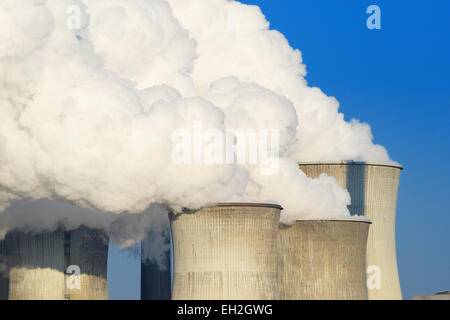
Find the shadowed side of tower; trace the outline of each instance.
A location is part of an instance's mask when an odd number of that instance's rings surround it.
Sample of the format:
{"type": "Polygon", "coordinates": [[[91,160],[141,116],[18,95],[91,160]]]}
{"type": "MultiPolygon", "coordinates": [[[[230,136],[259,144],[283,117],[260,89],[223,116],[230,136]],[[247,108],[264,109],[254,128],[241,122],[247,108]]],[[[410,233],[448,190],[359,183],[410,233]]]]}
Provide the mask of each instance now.
{"type": "Polygon", "coordinates": [[[108,239],[104,233],[98,230],[81,227],[78,229],[70,231],[57,230],[50,233],[31,234],[20,232],[12,232],[6,235],[5,240],[9,270],[9,300],[85,300],[108,299],[106,275],[108,247],[108,239]]]}
{"type": "Polygon", "coordinates": [[[0,300],[8,300],[9,283],[8,272],[6,247],[5,242],[0,240],[0,300]]]}
{"type": "Polygon", "coordinates": [[[51,233],[44,233],[33,235],[20,232],[13,232],[6,235],[5,241],[7,245],[9,272],[9,300],[63,300],[65,297],[65,278],[64,274],[65,270],[64,251],[64,231],[59,230],[51,233]]]}
{"type": "MultiPolygon", "coordinates": [[[[71,289],[66,287],[66,298],[73,300],[108,300],[107,270],[108,248],[109,240],[106,234],[99,230],[82,227],[75,230],[67,232],[70,237],[70,253],[66,256],[68,260],[65,265],[69,266],[74,265],[79,267],[81,272],[80,277],[80,285],[78,290],[77,288],[71,289]]],[[[66,279],[71,276],[66,274],[66,279]]]]}
{"type": "Polygon", "coordinates": [[[153,259],[146,259],[146,255],[151,256],[156,253],[152,253],[152,243],[151,245],[152,238],[149,236],[142,241],[141,248],[142,252],[141,257],[141,300],[171,300],[171,274],[170,251],[170,225],[167,221],[167,226],[162,237],[164,237],[164,242],[169,245],[167,250],[164,250],[163,257],[154,257],[161,261],[157,262],[153,259]]]}

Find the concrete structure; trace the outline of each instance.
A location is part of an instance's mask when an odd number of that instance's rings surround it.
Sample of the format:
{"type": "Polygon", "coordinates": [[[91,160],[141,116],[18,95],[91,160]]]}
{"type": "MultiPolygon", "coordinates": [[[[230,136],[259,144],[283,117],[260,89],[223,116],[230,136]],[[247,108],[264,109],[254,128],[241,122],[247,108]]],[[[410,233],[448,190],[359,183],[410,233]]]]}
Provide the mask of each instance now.
{"type": "Polygon", "coordinates": [[[402,299],[396,259],[395,232],[395,223],[397,196],[400,173],[402,167],[398,165],[379,163],[371,163],[347,161],[340,162],[300,163],[300,169],[310,177],[316,178],[323,173],[335,177],[338,183],[349,191],[353,202],[349,208],[352,215],[365,215],[372,223],[369,233],[367,255],[369,300],[385,299],[389,300],[402,299]]]}
{"type": "Polygon", "coordinates": [[[280,226],[278,237],[278,277],[279,299],[286,300],[366,300],[368,296],[366,282],[366,247],[370,222],[366,220],[347,219],[339,220],[298,220],[290,227],[280,226]]]}
{"type": "MultiPolygon", "coordinates": [[[[80,277],[80,288],[69,289],[66,284],[66,299],[75,300],[108,300],[107,271],[108,247],[109,240],[105,233],[97,230],[81,227],[81,228],[65,233],[67,246],[67,237],[70,237],[69,241],[70,245],[70,252],[66,252],[66,266],[74,265],[79,267],[81,272],[80,277]]],[[[70,281],[71,275],[66,273],[66,282],[70,281]]]]}
{"type": "Polygon", "coordinates": [[[108,245],[108,238],[100,231],[82,227],[76,230],[66,232],[61,230],[50,233],[43,233],[35,235],[18,232],[8,233],[5,239],[9,270],[9,300],[57,300],[70,299],[77,300],[108,299],[106,272],[108,245]]]}
{"type": "Polygon", "coordinates": [[[65,279],[64,272],[65,268],[64,257],[64,231],[57,231],[52,233],[45,233],[37,235],[32,235],[16,232],[7,234],[5,241],[7,244],[9,271],[9,300],[63,300],[65,295],[64,288],[65,279]]]}
{"type": "Polygon", "coordinates": [[[440,292],[433,295],[414,296],[413,299],[414,300],[450,300],[450,291],[446,291],[444,292],[440,292]]]}
{"type": "MultiPolygon", "coordinates": [[[[141,246],[143,260],[141,260],[141,300],[171,300],[171,268],[170,249],[165,251],[164,254],[163,261],[160,261],[160,265],[153,261],[144,260],[144,252],[147,252],[151,250],[151,238],[150,236],[142,241],[141,246]]],[[[168,229],[164,236],[165,236],[165,241],[170,244],[170,225],[168,225],[168,229]]]]}
{"type": "Polygon", "coordinates": [[[171,221],[174,252],[174,278],[172,299],[196,299],[203,300],[224,299],[228,300],[237,299],[276,299],[278,294],[277,285],[276,269],[277,255],[276,251],[278,226],[281,207],[276,205],[247,203],[233,204],[229,203],[201,209],[196,212],[187,212],[177,215],[171,215],[171,221]]]}
{"type": "Polygon", "coordinates": [[[7,300],[8,298],[9,284],[8,274],[8,270],[6,252],[6,247],[4,241],[0,241],[0,300],[7,300]]]}

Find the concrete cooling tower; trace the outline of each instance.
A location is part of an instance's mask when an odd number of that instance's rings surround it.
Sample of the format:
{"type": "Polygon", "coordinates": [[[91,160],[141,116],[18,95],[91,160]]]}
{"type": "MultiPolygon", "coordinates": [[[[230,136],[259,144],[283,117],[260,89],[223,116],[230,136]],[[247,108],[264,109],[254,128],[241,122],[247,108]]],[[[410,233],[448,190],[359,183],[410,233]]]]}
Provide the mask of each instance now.
{"type": "Polygon", "coordinates": [[[276,299],[278,295],[276,269],[277,255],[276,250],[278,226],[281,207],[277,205],[246,203],[229,203],[201,209],[195,212],[187,212],[177,215],[171,215],[171,222],[174,253],[174,278],[172,298],[176,300],[181,299],[213,300],[218,299],[232,300],[237,299],[261,300],[270,299],[276,299]]]}
{"type": "Polygon", "coordinates": [[[8,300],[9,283],[7,266],[6,247],[4,241],[0,241],[0,300],[8,300]]]}
{"type": "MultiPolygon", "coordinates": [[[[141,300],[171,300],[171,273],[170,252],[170,248],[163,253],[164,257],[157,262],[153,261],[145,260],[145,252],[152,254],[151,250],[152,242],[151,236],[143,240],[141,246],[142,250],[141,271],[141,300]]],[[[165,241],[170,243],[170,225],[167,225],[168,229],[165,235],[165,241]]]]}
{"type": "MultiPolygon", "coordinates": [[[[66,239],[65,244],[70,243],[70,250],[66,255],[66,265],[71,266],[79,266],[80,270],[80,287],[71,289],[66,287],[66,299],[75,300],[108,300],[107,271],[108,249],[109,240],[105,233],[97,230],[82,227],[73,231],[65,232],[66,239]]],[[[66,279],[71,275],[66,275],[66,279]]]]}
{"type": "Polygon", "coordinates": [[[369,300],[385,299],[390,300],[402,299],[396,259],[395,232],[395,223],[397,196],[400,172],[403,168],[398,165],[379,163],[373,163],[346,161],[340,162],[300,163],[300,168],[307,176],[315,178],[324,173],[335,178],[340,185],[349,191],[352,203],[349,208],[351,215],[364,215],[371,221],[372,225],[369,232],[367,254],[367,273],[368,278],[369,300]]]}
{"type": "Polygon", "coordinates": [[[348,219],[342,220],[297,220],[291,227],[280,226],[278,237],[278,277],[279,299],[286,300],[367,300],[366,271],[366,246],[370,222],[366,220],[348,219]]]}
{"type": "Polygon", "coordinates": [[[5,239],[7,254],[9,274],[9,300],[85,300],[108,299],[106,274],[107,268],[108,240],[104,232],[83,227],[76,230],[70,231],[57,230],[51,233],[43,233],[35,235],[18,232],[8,233],[5,239]]]}
{"type": "Polygon", "coordinates": [[[446,292],[441,292],[431,295],[425,295],[417,296],[413,296],[412,300],[443,300],[450,301],[450,291],[444,291],[446,292]]]}

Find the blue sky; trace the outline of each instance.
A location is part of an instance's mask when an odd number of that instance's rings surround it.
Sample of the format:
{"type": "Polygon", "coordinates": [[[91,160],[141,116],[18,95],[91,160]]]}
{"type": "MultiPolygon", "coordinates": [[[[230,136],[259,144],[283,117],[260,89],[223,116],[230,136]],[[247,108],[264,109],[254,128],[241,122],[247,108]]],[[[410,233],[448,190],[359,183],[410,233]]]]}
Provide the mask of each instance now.
{"type": "MultiPolygon", "coordinates": [[[[301,50],[308,72],[307,79],[310,85],[320,87],[325,93],[338,99],[346,119],[357,118],[371,125],[376,142],[385,146],[391,157],[406,167],[401,176],[397,212],[397,250],[400,278],[404,298],[409,299],[416,294],[429,294],[450,289],[450,253],[449,249],[450,207],[450,24],[448,20],[450,5],[449,0],[415,1],[311,0],[307,1],[293,0],[247,0],[241,2],[258,5],[271,23],[271,28],[278,30],[286,36],[292,46],[301,50]],[[366,8],[374,3],[381,8],[381,30],[369,30],[366,26],[366,8]]],[[[109,268],[111,298],[139,299],[139,281],[140,273],[138,260],[112,247],[109,268]]]]}

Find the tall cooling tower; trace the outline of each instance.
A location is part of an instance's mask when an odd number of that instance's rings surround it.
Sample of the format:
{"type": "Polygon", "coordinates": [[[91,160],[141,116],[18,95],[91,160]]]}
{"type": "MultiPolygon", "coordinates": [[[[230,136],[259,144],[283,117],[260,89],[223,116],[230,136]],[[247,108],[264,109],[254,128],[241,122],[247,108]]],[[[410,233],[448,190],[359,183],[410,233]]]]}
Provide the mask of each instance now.
{"type": "Polygon", "coordinates": [[[4,241],[0,241],[0,300],[7,300],[8,298],[9,285],[7,259],[6,247],[4,241]]]}
{"type": "Polygon", "coordinates": [[[385,299],[390,300],[402,299],[396,259],[395,232],[395,223],[397,196],[401,166],[392,164],[344,161],[340,162],[300,163],[300,168],[307,176],[315,178],[324,173],[335,178],[340,185],[349,191],[352,203],[349,209],[352,216],[357,214],[366,216],[372,223],[369,233],[367,253],[367,263],[369,300],[385,299]]]}
{"type": "MultiPolygon", "coordinates": [[[[153,260],[145,260],[145,256],[144,252],[157,255],[159,252],[155,253],[151,251],[159,251],[159,249],[152,250],[152,237],[150,236],[143,240],[141,246],[142,251],[141,258],[142,256],[141,265],[141,300],[170,300],[171,296],[171,274],[170,253],[170,249],[163,251],[163,257],[157,258],[161,261],[156,262],[153,260]]],[[[167,230],[163,236],[166,242],[170,245],[170,226],[168,223],[167,230]]]]}
{"type": "Polygon", "coordinates": [[[276,299],[278,295],[276,270],[277,256],[276,250],[278,226],[281,207],[276,205],[247,203],[228,203],[202,209],[192,213],[185,213],[178,215],[171,215],[171,221],[174,252],[174,278],[172,298],[176,300],[181,299],[211,300],[216,299],[255,299],[259,300],[270,299],[276,299]]]}
{"type": "Polygon", "coordinates": [[[64,289],[65,277],[64,272],[65,268],[64,255],[64,231],[57,231],[52,233],[45,233],[37,235],[32,235],[16,232],[7,234],[5,240],[7,246],[9,270],[9,300],[59,300],[64,299],[65,292],[64,289]]]}
{"type": "Polygon", "coordinates": [[[366,273],[366,247],[370,222],[366,220],[340,219],[342,220],[297,220],[291,227],[280,227],[278,238],[278,278],[279,298],[285,300],[367,300],[366,273]]]}
{"type": "MultiPolygon", "coordinates": [[[[108,247],[108,237],[102,231],[82,227],[73,231],[65,232],[66,239],[65,244],[70,243],[70,251],[65,253],[66,259],[66,266],[78,266],[80,271],[80,286],[66,286],[66,299],[75,300],[108,300],[107,271],[108,247]]],[[[71,275],[66,274],[66,283],[73,278],[73,274],[71,275]]]]}
{"type": "Polygon", "coordinates": [[[8,233],[5,239],[9,269],[9,300],[56,300],[71,299],[76,300],[107,299],[108,295],[107,291],[106,270],[108,247],[107,237],[100,231],[82,227],[76,230],[68,231],[57,230],[51,233],[43,233],[35,235],[18,232],[8,233]]]}

